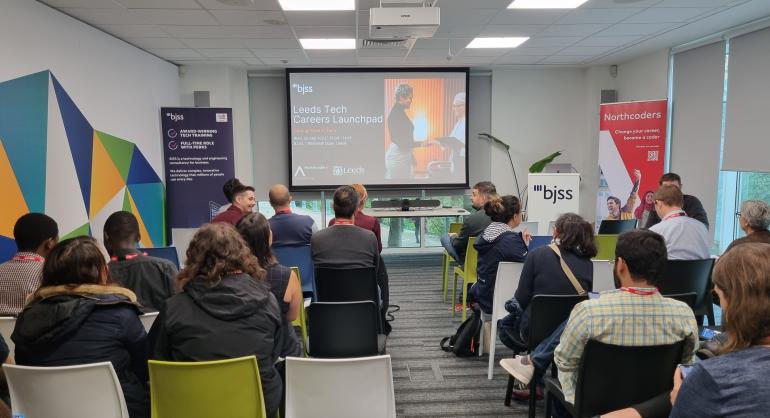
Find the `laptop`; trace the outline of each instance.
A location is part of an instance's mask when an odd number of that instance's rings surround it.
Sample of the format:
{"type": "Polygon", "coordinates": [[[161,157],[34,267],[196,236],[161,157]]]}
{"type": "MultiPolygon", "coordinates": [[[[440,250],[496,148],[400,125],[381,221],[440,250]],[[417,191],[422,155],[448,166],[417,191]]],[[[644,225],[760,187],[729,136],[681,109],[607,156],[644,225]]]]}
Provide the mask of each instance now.
{"type": "Polygon", "coordinates": [[[141,251],[145,252],[147,255],[152,256],[158,258],[165,259],[172,262],[179,270],[180,267],[179,260],[176,248],[177,247],[171,246],[169,247],[145,248],[141,248],[141,251]]]}
{"type": "Polygon", "coordinates": [[[553,239],[552,236],[533,236],[529,244],[528,251],[530,252],[540,247],[549,245],[553,239]]]}

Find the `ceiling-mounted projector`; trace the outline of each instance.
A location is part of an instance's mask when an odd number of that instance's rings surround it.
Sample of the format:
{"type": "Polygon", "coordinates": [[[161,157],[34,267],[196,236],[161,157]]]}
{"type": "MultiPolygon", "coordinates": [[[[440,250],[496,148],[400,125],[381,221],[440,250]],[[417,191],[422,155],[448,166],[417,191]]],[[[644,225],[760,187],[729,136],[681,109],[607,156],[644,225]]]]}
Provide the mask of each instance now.
{"type": "Polygon", "coordinates": [[[440,23],[440,9],[437,7],[379,7],[381,8],[370,8],[369,27],[369,34],[370,38],[379,39],[394,39],[427,38],[432,37],[436,32],[440,23]]]}

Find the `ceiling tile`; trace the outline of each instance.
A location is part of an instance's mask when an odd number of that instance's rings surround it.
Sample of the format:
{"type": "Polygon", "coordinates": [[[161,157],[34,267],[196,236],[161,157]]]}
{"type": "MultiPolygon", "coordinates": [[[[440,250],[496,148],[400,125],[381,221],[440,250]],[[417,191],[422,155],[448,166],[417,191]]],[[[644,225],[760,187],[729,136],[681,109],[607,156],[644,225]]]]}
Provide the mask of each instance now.
{"type": "Polygon", "coordinates": [[[654,6],[657,7],[719,7],[733,4],[743,0],[664,0],[654,6]]]}
{"type": "Polygon", "coordinates": [[[526,41],[524,45],[528,47],[562,47],[571,45],[585,38],[579,36],[557,37],[544,37],[536,36],[526,41]]]}
{"type": "Polygon", "coordinates": [[[329,58],[319,57],[317,58],[312,58],[310,62],[314,65],[335,67],[340,66],[352,66],[356,65],[356,57],[343,57],[329,58]]]}
{"type": "Polygon", "coordinates": [[[441,25],[439,28],[435,35],[435,36],[440,37],[456,37],[460,36],[467,37],[474,37],[481,32],[484,27],[483,25],[467,25],[447,26],[441,25]]]}
{"type": "Polygon", "coordinates": [[[203,55],[210,58],[235,58],[252,57],[254,56],[250,50],[245,48],[200,48],[196,50],[203,55]]]}
{"type": "Polygon", "coordinates": [[[259,66],[264,65],[264,64],[260,59],[256,58],[242,58],[241,61],[248,65],[252,65],[259,66]]]}
{"type": "Polygon", "coordinates": [[[99,25],[97,27],[119,38],[153,37],[168,37],[169,34],[156,25],[99,25]]]}
{"type": "Polygon", "coordinates": [[[445,59],[448,54],[448,50],[436,49],[412,49],[409,57],[435,58],[445,59]]]}
{"type": "Polygon", "coordinates": [[[593,56],[560,56],[552,56],[545,58],[538,63],[540,64],[579,64],[593,58],[593,56]]]}
{"type": "Polygon", "coordinates": [[[466,9],[477,8],[500,9],[505,9],[511,2],[511,0],[475,0],[471,1],[467,0],[438,0],[438,7],[443,10],[444,9],[466,9]]]}
{"type": "Polygon", "coordinates": [[[606,37],[594,36],[586,38],[575,44],[577,46],[609,46],[614,47],[623,45],[642,39],[641,36],[630,35],[628,36],[620,36],[606,37]]]}
{"type": "Polygon", "coordinates": [[[259,58],[277,58],[294,59],[305,58],[305,54],[302,49],[251,49],[252,53],[259,58]]]}
{"type": "Polygon", "coordinates": [[[337,57],[341,58],[350,57],[355,57],[355,50],[304,50],[307,54],[312,60],[317,57],[328,58],[332,58],[337,57]]]}
{"type": "Polygon", "coordinates": [[[150,52],[159,56],[166,58],[173,59],[177,58],[181,59],[188,58],[204,58],[201,54],[196,51],[192,49],[186,49],[151,49],[150,52]]]}
{"type": "Polygon", "coordinates": [[[172,9],[201,9],[200,5],[194,0],[111,0],[118,2],[128,8],[172,9]]]}
{"type": "Polygon", "coordinates": [[[652,23],[685,22],[704,14],[706,14],[715,10],[714,8],[705,8],[692,7],[688,8],[654,8],[648,9],[627,19],[622,23],[652,23]]]}
{"type": "Polygon", "coordinates": [[[181,40],[187,47],[195,49],[204,48],[241,48],[245,47],[244,43],[240,39],[224,38],[186,38],[181,40]]]}
{"type": "Polygon", "coordinates": [[[573,47],[568,47],[558,52],[558,55],[571,55],[575,56],[588,55],[598,55],[603,54],[616,48],[617,47],[609,47],[593,46],[589,47],[585,46],[571,46],[573,47]]]}
{"type": "Polygon", "coordinates": [[[568,13],[568,10],[560,9],[541,10],[519,9],[505,9],[498,13],[490,23],[491,24],[515,25],[522,24],[552,24],[568,13]]]}
{"type": "Polygon", "coordinates": [[[650,35],[672,27],[676,24],[665,23],[645,24],[637,24],[619,23],[603,31],[596,33],[596,36],[619,36],[638,35],[636,36],[650,35]]]}
{"type": "Polygon", "coordinates": [[[173,36],[179,38],[227,38],[232,36],[224,30],[221,26],[200,26],[178,25],[164,26],[164,31],[173,36]]]}
{"type": "Polygon", "coordinates": [[[233,6],[227,5],[218,0],[196,0],[205,8],[211,10],[265,10],[280,11],[282,10],[279,4],[276,0],[255,0],[255,4],[243,7],[241,6],[233,6]]]}
{"type": "Polygon", "coordinates": [[[298,26],[294,28],[297,38],[356,38],[355,28],[354,26],[298,26]]]}
{"type": "Polygon", "coordinates": [[[357,59],[357,63],[360,65],[369,66],[390,66],[399,65],[403,62],[401,58],[391,57],[363,57],[359,56],[357,59]]]}
{"type": "Polygon", "coordinates": [[[265,21],[286,22],[286,20],[283,13],[278,11],[255,11],[233,10],[211,10],[210,12],[215,16],[217,21],[223,25],[229,25],[234,26],[241,25],[245,26],[258,25],[270,25],[265,21]]]}
{"type": "Polygon", "coordinates": [[[355,11],[293,11],[284,13],[289,24],[293,26],[355,26],[355,11]]]}
{"type": "Polygon", "coordinates": [[[84,21],[89,24],[100,25],[123,24],[147,24],[170,25],[218,25],[217,21],[207,12],[202,10],[179,10],[157,9],[130,9],[132,10],[108,9],[67,8],[62,11],[84,21]]]}
{"type": "Polygon", "coordinates": [[[447,50],[449,47],[450,40],[446,38],[420,38],[422,39],[417,39],[413,48],[414,49],[442,49],[447,50]]]}
{"type": "Polygon", "coordinates": [[[256,26],[226,26],[223,30],[231,36],[241,38],[265,38],[269,39],[276,38],[293,38],[293,34],[290,27],[287,25],[260,25],[256,26]]]}
{"type": "Polygon", "coordinates": [[[632,8],[593,9],[576,9],[571,12],[558,21],[558,24],[577,24],[600,23],[616,23],[633,15],[643,10],[640,8],[632,8]]]}
{"type": "Polygon", "coordinates": [[[267,65],[304,65],[310,62],[304,57],[288,58],[259,58],[263,63],[267,65]]]}
{"type": "Polygon", "coordinates": [[[510,56],[506,55],[495,60],[493,64],[498,65],[523,65],[536,64],[547,56],[510,56]]]}
{"type": "Polygon", "coordinates": [[[188,46],[184,44],[177,39],[173,38],[145,37],[140,38],[125,38],[126,41],[142,49],[164,49],[183,48],[187,48],[188,46]]]}
{"type": "Polygon", "coordinates": [[[473,66],[480,66],[489,65],[494,62],[497,58],[497,56],[480,57],[476,56],[464,56],[455,58],[450,62],[453,64],[459,64],[473,66]]]}
{"type": "Polygon", "coordinates": [[[441,11],[440,21],[442,25],[447,25],[451,26],[458,25],[486,25],[500,11],[492,9],[457,9],[443,8],[441,11]]]}
{"type": "Polygon", "coordinates": [[[115,1],[106,0],[39,0],[43,3],[55,8],[103,8],[122,9],[125,7],[115,1]]]}
{"type": "Polygon", "coordinates": [[[361,49],[357,50],[357,55],[359,58],[364,57],[399,57],[403,58],[407,53],[407,49],[387,48],[383,48],[381,49],[361,49]]]}
{"type": "Polygon", "coordinates": [[[300,45],[296,39],[292,38],[293,39],[242,39],[243,43],[246,47],[254,49],[296,49],[300,48],[300,45]]]}
{"type": "Polygon", "coordinates": [[[478,36],[487,36],[491,37],[500,36],[535,36],[533,35],[538,34],[549,27],[546,25],[488,25],[480,32],[478,36]]]}
{"type": "Polygon", "coordinates": [[[604,24],[557,24],[549,27],[538,33],[538,36],[552,36],[556,37],[567,36],[588,36],[607,28],[610,25],[604,24]]]}
{"type": "Polygon", "coordinates": [[[508,48],[492,48],[488,49],[484,48],[464,48],[457,56],[480,57],[495,57],[507,54],[512,50],[508,48]]]}
{"type": "Polygon", "coordinates": [[[625,0],[627,1],[619,0],[591,0],[581,6],[580,9],[587,8],[623,8],[627,7],[636,8],[644,8],[652,6],[661,1],[662,0],[625,0]]]}

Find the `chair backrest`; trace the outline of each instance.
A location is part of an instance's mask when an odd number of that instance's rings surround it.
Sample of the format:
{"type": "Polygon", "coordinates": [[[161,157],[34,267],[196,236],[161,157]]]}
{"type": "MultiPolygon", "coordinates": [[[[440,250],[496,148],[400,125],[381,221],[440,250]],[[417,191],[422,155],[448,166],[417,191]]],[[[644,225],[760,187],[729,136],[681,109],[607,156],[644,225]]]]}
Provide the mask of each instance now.
{"type": "Polygon", "coordinates": [[[15,317],[0,317],[0,335],[2,335],[10,351],[10,355],[14,355],[14,344],[12,340],[11,341],[11,336],[15,327],[16,319],[15,317]]]}
{"type": "Polygon", "coordinates": [[[673,371],[682,359],[684,341],[666,345],[630,347],[607,344],[589,339],[582,357],[578,373],[575,400],[575,406],[578,418],[599,415],[647,400],[673,388],[673,371]]]}
{"type": "Polygon", "coordinates": [[[349,359],[323,359],[290,357],[286,359],[286,418],[326,417],[345,418],[395,418],[396,416],[391,359],[389,355],[349,359]]]}
{"type": "Polygon", "coordinates": [[[692,293],[696,293],[696,301],[693,309],[696,315],[700,315],[704,314],[708,304],[712,303],[711,293],[711,274],[714,263],[714,259],[705,259],[701,260],[667,260],[663,273],[657,287],[663,295],[671,294],[692,293]]]}
{"type": "Polygon", "coordinates": [[[637,224],[637,219],[629,219],[627,220],[602,220],[599,229],[598,234],[612,234],[617,235],[622,233],[636,228],[637,224]]]}
{"type": "Polygon", "coordinates": [[[449,226],[448,232],[451,233],[459,233],[461,229],[463,224],[458,222],[452,222],[454,223],[450,223],[449,226]]]}
{"type": "Polygon", "coordinates": [[[231,418],[257,418],[266,416],[260,376],[255,356],[202,362],[172,362],[149,360],[152,418],[173,418],[177,417],[194,418],[226,417],[231,418]]]}
{"type": "Polygon", "coordinates": [[[273,246],[271,250],[281,265],[288,266],[297,266],[302,276],[302,288],[303,292],[313,292],[315,288],[314,281],[314,265],[312,259],[311,250],[309,245],[303,245],[299,246],[273,246]]]}
{"type": "Polygon", "coordinates": [[[166,247],[144,248],[141,250],[151,256],[164,259],[171,261],[179,270],[180,264],[178,254],[175,246],[170,246],[166,247]]]}
{"type": "Polygon", "coordinates": [[[594,292],[598,292],[616,289],[615,285],[613,273],[613,267],[609,260],[605,260],[593,259],[593,282],[592,289],[594,292]]]}
{"type": "Polygon", "coordinates": [[[569,318],[571,312],[575,305],[583,301],[588,300],[588,295],[536,295],[532,300],[527,343],[530,349],[534,349],[539,343],[552,334],[555,329],[569,318]]]}
{"type": "Polygon", "coordinates": [[[663,294],[662,296],[678,300],[685,303],[692,309],[694,309],[696,302],[697,295],[693,292],[688,293],[674,294],[663,294]]]}
{"type": "Polygon", "coordinates": [[[369,267],[367,268],[337,269],[338,268],[317,268],[315,274],[316,285],[315,300],[321,302],[333,302],[368,301],[379,302],[378,290],[376,278],[376,271],[375,267],[369,267]]]}
{"type": "Polygon", "coordinates": [[[466,281],[475,282],[477,278],[477,271],[478,253],[474,246],[475,240],[476,242],[476,237],[469,237],[465,257],[465,262],[463,266],[463,270],[465,274],[466,281]]]}
{"type": "Polygon", "coordinates": [[[311,357],[332,358],[357,357],[378,355],[378,323],[379,315],[377,307],[373,301],[359,301],[355,302],[314,302],[308,307],[309,330],[309,353],[311,357]]]}
{"type": "Polygon", "coordinates": [[[129,418],[121,386],[116,374],[110,362],[81,365],[56,367],[35,367],[4,364],[3,368],[7,379],[11,400],[11,407],[13,414],[29,418],[129,418]]]}
{"type": "Polygon", "coordinates": [[[159,312],[149,312],[143,314],[139,316],[139,318],[143,325],[145,329],[145,331],[149,332],[155,320],[157,319],[159,312]]]}
{"type": "Polygon", "coordinates": [[[522,232],[526,229],[530,234],[534,236],[539,234],[538,233],[539,223],[537,222],[521,222],[514,230],[518,232],[522,232]]]}
{"type": "Polygon", "coordinates": [[[615,250],[617,243],[618,235],[600,235],[595,236],[596,243],[598,252],[596,256],[592,259],[609,260],[615,260],[615,250]]]}
{"type": "Polygon", "coordinates": [[[496,326],[496,321],[505,317],[508,313],[504,307],[505,302],[513,296],[519,284],[523,263],[511,262],[500,262],[497,271],[493,299],[492,318],[493,326],[496,326]]]}
{"type": "Polygon", "coordinates": [[[531,241],[529,243],[528,247],[528,251],[530,252],[540,247],[549,245],[553,240],[553,236],[548,236],[542,235],[544,236],[533,236],[531,241]]]}

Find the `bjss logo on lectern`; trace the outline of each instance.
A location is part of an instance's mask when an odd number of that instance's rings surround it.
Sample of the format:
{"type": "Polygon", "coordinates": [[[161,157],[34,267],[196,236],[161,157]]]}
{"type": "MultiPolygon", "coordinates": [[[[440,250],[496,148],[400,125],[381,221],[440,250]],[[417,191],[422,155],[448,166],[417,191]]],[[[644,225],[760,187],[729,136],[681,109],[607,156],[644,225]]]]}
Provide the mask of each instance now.
{"type": "Polygon", "coordinates": [[[550,201],[555,204],[557,200],[573,200],[573,189],[560,189],[555,186],[552,188],[548,188],[548,186],[542,185],[533,185],[533,190],[536,192],[543,192],[543,199],[550,201]]]}

